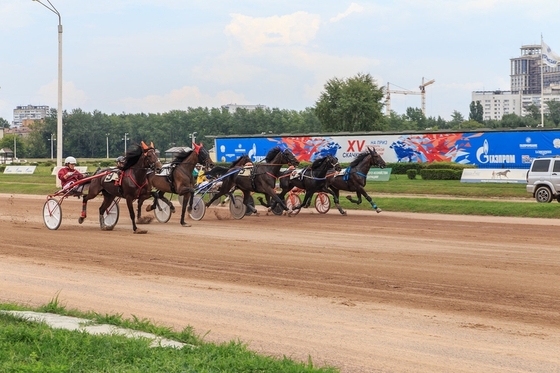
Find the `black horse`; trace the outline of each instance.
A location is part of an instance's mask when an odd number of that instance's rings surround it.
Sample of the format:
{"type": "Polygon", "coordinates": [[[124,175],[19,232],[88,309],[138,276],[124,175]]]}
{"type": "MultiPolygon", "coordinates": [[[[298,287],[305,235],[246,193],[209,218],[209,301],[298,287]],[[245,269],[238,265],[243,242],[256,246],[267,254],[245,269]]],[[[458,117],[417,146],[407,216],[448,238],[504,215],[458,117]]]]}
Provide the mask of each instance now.
{"type": "MultiPolygon", "coordinates": [[[[278,194],[281,199],[285,201],[285,195],[294,188],[305,189],[305,195],[301,205],[296,208],[306,208],[310,206],[313,195],[318,192],[332,193],[328,188],[328,181],[341,170],[341,168],[337,158],[332,155],[328,155],[324,157],[316,159],[311,165],[298,172],[291,170],[284,171],[279,176],[281,192],[278,194]]],[[[261,197],[258,198],[261,204],[268,207],[275,208],[275,202],[270,205],[265,203],[261,197]]]]}
{"type": "Polygon", "coordinates": [[[289,149],[283,150],[277,146],[270,150],[265,158],[265,163],[258,163],[249,168],[244,168],[242,171],[235,174],[234,181],[236,187],[242,191],[244,200],[243,202],[252,213],[258,213],[251,203],[251,192],[263,193],[269,198],[282,206],[283,211],[290,211],[283,200],[275,193],[275,185],[279,175],[281,167],[286,164],[296,166],[300,163],[289,149]]]}
{"type": "Polygon", "coordinates": [[[243,155],[233,161],[229,167],[217,166],[206,172],[205,174],[212,184],[221,182],[221,184],[210,200],[206,203],[206,207],[211,206],[213,202],[222,196],[227,195],[231,195],[235,187],[234,179],[236,174],[240,172],[243,168],[252,166],[251,158],[247,155],[243,155]]]}
{"type": "Polygon", "coordinates": [[[354,200],[349,194],[346,198],[353,203],[360,204],[363,196],[378,213],[382,211],[366,192],[364,188],[366,184],[369,169],[373,166],[384,168],[386,164],[382,157],[378,154],[374,148],[368,148],[367,150],[359,154],[351,163],[344,174],[336,176],[330,180],[328,188],[333,196],[334,201],[337,208],[341,214],[346,215],[346,213],[341,207],[339,203],[339,194],[340,190],[351,191],[356,192],[357,200],[354,200]]]}

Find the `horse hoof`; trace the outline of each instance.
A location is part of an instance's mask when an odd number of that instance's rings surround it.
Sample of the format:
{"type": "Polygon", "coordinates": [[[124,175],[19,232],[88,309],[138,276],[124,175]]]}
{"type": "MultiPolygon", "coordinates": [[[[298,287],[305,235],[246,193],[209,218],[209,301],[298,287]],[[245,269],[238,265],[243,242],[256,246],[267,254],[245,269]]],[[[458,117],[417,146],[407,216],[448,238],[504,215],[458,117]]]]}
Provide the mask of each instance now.
{"type": "Polygon", "coordinates": [[[352,196],[348,195],[345,197],[350,201],[352,201],[352,196]]]}
{"type": "Polygon", "coordinates": [[[80,217],[78,220],[79,224],[82,224],[84,222],[85,218],[84,217],[80,217]]]}
{"type": "Polygon", "coordinates": [[[146,212],[149,212],[155,209],[156,208],[152,205],[148,205],[147,207],[146,205],[146,212]]]}
{"type": "Polygon", "coordinates": [[[347,216],[347,212],[345,211],[340,213],[344,216],[347,216]]]}
{"type": "Polygon", "coordinates": [[[185,222],[180,224],[184,227],[191,227],[192,225],[188,223],[185,222]]]}
{"type": "Polygon", "coordinates": [[[376,210],[377,214],[378,213],[382,212],[382,209],[378,208],[376,210]]]}
{"type": "Polygon", "coordinates": [[[147,232],[147,230],[136,229],[138,230],[134,231],[134,234],[146,234],[147,232]]]}

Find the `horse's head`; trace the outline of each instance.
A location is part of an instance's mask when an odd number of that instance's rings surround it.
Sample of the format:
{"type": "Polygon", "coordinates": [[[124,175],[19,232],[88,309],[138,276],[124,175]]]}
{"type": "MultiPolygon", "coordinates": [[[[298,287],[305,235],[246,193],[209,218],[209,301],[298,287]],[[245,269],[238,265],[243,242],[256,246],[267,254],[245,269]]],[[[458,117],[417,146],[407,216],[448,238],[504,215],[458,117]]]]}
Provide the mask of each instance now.
{"type": "Polygon", "coordinates": [[[339,162],[338,158],[332,155],[328,155],[326,158],[329,165],[329,169],[333,169],[338,172],[342,169],[339,162]]]}
{"type": "Polygon", "coordinates": [[[152,141],[148,147],[142,140],[141,144],[144,161],[144,167],[149,168],[155,171],[161,169],[162,165],[157,155],[156,150],[154,146],[152,141]]]}
{"type": "Polygon", "coordinates": [[[248,163],[252,163],[252,161],[248,154],[244,154],[234,161],[232,162],[231,167],[238,167],[243,166],[248,163]]]}
{"type": "Polygon", "coordinates": [[[380,156],[374,148],[368,148],[368,150],[370,157],[370,164],[371,166],[375,166],[381,168],[385,168],[386,164],[382,157],[380,156]]]}
{"type": "Polygon", "coordinates": [[[300,163],[295,156],[289,149],[285,149],[281,154],[282,154],[282,162],[285,164],[289,164],[289,165],[297,167],[299,164],[300,163]]]}
{"type": "Polygon", "coordinates": [[[193,143],[194,151],[197,153],[198,157],[198,163],[199,163],[206,167],[210,167],[210,168],[214,166],[214,164],[207,149],[205,148],[204,147],[202,143],[199,145],[193,143]]]}

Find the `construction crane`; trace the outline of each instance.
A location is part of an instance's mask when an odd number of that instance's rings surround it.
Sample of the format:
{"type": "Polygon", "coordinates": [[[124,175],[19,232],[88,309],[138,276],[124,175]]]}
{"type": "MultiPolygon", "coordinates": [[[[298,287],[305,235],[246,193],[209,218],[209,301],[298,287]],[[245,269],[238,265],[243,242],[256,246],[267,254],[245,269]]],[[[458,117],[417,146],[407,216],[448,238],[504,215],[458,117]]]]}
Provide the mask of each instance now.
{"type": "Polygon", "coordinates": [[[390,95],[393,93],[395,94],[414,95],[421,95],[421,107],[423,115],[426,116],[425,101],[425,87],[435,82],[435,80],[433,79],[427,82],[424,81],[424,78],[422,78],[422,83],[419,87],[420,91],[400,90],[391,90],[389,81],[387,84],[386,95],[386,103],[385,101],[386,109],[386,115],[389,116],[391,111],[390,95]]]}

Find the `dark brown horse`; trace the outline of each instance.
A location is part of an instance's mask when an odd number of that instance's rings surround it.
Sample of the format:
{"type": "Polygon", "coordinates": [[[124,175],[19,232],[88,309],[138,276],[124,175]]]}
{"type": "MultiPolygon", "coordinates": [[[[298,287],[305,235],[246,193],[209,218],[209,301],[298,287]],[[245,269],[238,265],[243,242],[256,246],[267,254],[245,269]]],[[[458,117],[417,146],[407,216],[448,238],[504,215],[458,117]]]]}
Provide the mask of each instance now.
{"type": "Polygon", "coordinates": [[[172,193],[183,197],[180,224],[186,227],[191,226],[184,221],[188,202],[188,213],[192,210],[193,197],[196,178],[192,173],[197,163],[207,166],[212,166],[213,164],[208,152],[201,143],[200,145],[193,144],[194,150],[184,151],[177,154],[171,164],[171,168],[168,175],[150,175],[149,179],[152,186],[157,190],[151,193],[154,198],[154,203],[146,209],[150,211],[157,208],[157,199],[161,199],[170,206],[172,212],[176,209],[168,199],[164,197],[164,193],[172,193]]]}
{"type": "MultiPolygon", "coordinates": [[[[281,192],[278,195],[283,201],[287,193],[295,187],[301,189],[305,190],[305,195],[302,204],[296,208],[306,208],[310,206],[313,194],[319,192],[331,193],[328,187],[328,181],[333,179],[330,177],[336,175],[341,169],[340,165],[337,158],[331,155],[317,159],[309,166],[299,172],[294,174],[294,170],[287,170],[279,175],[281,192]]],[[[261,204],[274,209],[275,203],[269,206],[259,197],[261,204]]]]}
{"type": "Polygon", "coordinates": [[[258,163],[249,168],[245,168],[242,172],[237,173],[234,178],[234,182],[237,188],[243,192],[244,203],[251,213],[256,213],[256,209],[251,205],[251,192],[263,193],[272,201],[279,203],[284,211],[290,212],[284,201],[275,193],[275,185],[279,175],[281,167],[286,164],[296,166],[300,163],[289,149],[283,150],[277,146],[269,151],[265,159],[265,163],[258,163]]]}
{"type": "Polygon", "coordinates": [[[236,174],[240,172],[245,166],[250,164],[252,166],[251,158],[247,155],[242,155],[232,162],[229,167],[222,167],[218,166],[205,173],[206,177],[215,180],[210,182],[222,182],[218,190],[206,204],[206,207],[211,206],[214,201],[224,195],[230,195],[231,200],[231,195],[235,187],[234,181],[236,174]]]}
{"type": "Polygon", "coordinates": [[[96,197],[99,193],[103,194],[104,200],[99,209],[99,217],[100,225],[102,230],[110,230],[104,223],[103,214],[116,197],[121,197],[126,199],[127,205],[132,223],[134,233],[146,233],[146,230],[138,230],[135,219],[136,218],[133,206],[133,201],[138,199],[139,207],[144,200],[151,197],[151,187],[148,181],[148,174],[153,173],[155,169],[161,168],[161,164],[152,143],[149,147],[142,141],[142,146],[136,145],[132,146],[126,153],[126,160],[122,170],[118,181],[113,180],[109,180],[105,177],[96,178],[90,183],[88,193],[83,197],[82,208],[82,212],[79,222],[81,224],[87,216],[87,201],[96,197]]]}
{"type": "Polygon", "coordinates": [[[351,163],[344,174],[336,176],[330,180],[328,188],[333,196],[334,201],[340,213],[346,216],[346,212],[341,207],[339,203],[339,190],[352,191],[356,192],[357,200],[354,200],[350,195],[346,198],[353,203],[360,204],[363,196],[378,213],[382,211],[366,192],[364,188],[367,180],[367,175],[371,167],[374,166],[381,168],[385,167],[385,162],[374,148],[368,148],[367,150],[359,154],[351,163]]]}

